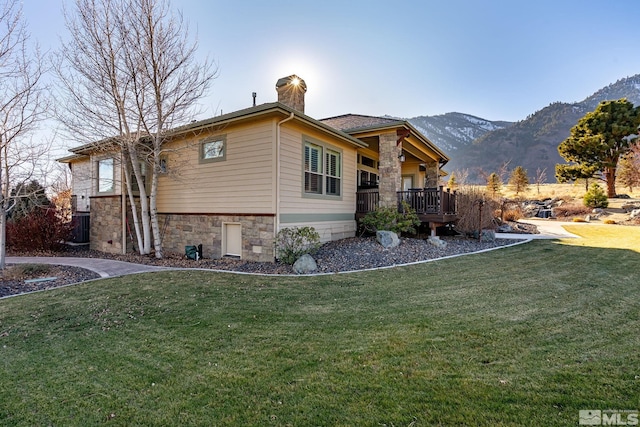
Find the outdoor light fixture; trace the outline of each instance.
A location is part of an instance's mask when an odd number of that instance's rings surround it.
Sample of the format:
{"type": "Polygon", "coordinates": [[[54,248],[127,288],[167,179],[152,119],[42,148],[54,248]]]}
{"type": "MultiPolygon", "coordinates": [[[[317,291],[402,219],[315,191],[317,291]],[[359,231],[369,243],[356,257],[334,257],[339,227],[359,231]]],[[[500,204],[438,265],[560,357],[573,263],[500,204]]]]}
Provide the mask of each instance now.
{"type": "Polygon", "coordinates": [[[399,161],[401,162],[405,162],[406,159],[405,156],[402,151],[401,151],[398,157],[399,161]]]}

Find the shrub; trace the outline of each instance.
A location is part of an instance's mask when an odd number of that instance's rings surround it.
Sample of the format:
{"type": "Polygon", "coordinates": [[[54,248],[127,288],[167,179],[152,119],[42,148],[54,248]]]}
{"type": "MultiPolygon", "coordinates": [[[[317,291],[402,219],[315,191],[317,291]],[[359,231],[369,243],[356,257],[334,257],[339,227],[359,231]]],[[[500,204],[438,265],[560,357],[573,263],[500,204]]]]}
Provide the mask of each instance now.
{"type": "Polygon", "coordinates": [[[555,217],[571,217],[581,215],[586,215],[590,213],[591,209],[581,204],[575,203],[566,203],[553,208],[553,213],[555,217]]]}
{"type": "Polygon", "coordinates": [[[590,208],[604,208],[608,207],[608,200],[607,196],[602,188],[597,183],[593,183],[589,188],[583,199],[584,205],[590,208]]]}
{"type": "Polygon", "coordinates": [[[524,216],[523,209],[519,206],[512,206],[509,208],[505,209],[502,213],[502,219],[505,221],[518,221],[518,220],[523,218],[524,216]]]}
{"type": "Polygon", "coordinates": [[[578,217],[574,217],[571,222],[582,223],[587,221],[583,218],[578,217]]]}
{"type": "Polygon", "coordinates": [[[374,211],[368,213],[359,221],[366,231],[373,232],[382,230],[391,231],[398,233],[407,233],[416,234],[416,227],[420,226],[420,221],[415,211],[406,202],[402,202],[401,209],[399,210],[393,207],[379,207],[374,211]]]}
{"type": "Polygon", "coordinates": [[[63,219],[56,209],[52,208],[35,209],[25,216],[9,221],[6,228],[7,246],[15,251],[22,252],[38,250],[47,251],[56,251],[62,248],[66,240],[70,239],[71,235],[71,224],[63,219]]]}
{"type": "Polygon", "coordinates": [[[483,191],[476,187],[468,187],[457,193],[458,220],[455,227],[460,233],[469,234],[477,233],[479,229],[491,229],[495,228],[495,222],[494,213],[500,210],[500,203],[496,200],[491,198],[487,198],[483,191]],[[480,219],[480,207],[482,207],[482,224],[479,223],[480,219]]]}
{"type": "Polygon", "coordinates": [[[611,219],[607,219],[602,222],[605,224],[616,224],[616,221],[611,219]]]}
{"type": "Polygon", "coordinates": [[[320,247],[320,234],[312,227],[293,227],[291,228],[285,228],[279,231],[276,237],[276,257],[282,262],[286,264],[292,264],[303,255],[312,253],[320,247]]]}

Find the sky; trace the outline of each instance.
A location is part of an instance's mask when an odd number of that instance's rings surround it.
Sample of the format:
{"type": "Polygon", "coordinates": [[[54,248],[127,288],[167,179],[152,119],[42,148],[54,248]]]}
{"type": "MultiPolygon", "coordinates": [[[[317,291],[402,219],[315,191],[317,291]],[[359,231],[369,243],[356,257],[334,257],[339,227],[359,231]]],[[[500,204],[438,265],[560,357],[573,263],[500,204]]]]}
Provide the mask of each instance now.
{"type": "MultiPolygon", "coordinates": [[[[295,74],[305,80],[307,87],[305,113],[318,119],[350,113],[378,116],[385,115],[406,118],[458,111],[490,120],[518,121],[556,101],[571,102],[580,101],[599,89],[622,78],[640,73],[640,0],[419,0],[415,1],[343,0],[173,0],[171,4],[189,24],[191,36],[198,41],[200,61],[209,58],[215,62],[218,72],[197,118],[202,119],[252,106],[252,92],[257,92],[257,104],[277,101],[275,83],[279,78],[295,74]]],[[[23,0],[23,12],[33,41],[37,41],[44,50],[54,50],[66,36],[62,7],[73,10],[73,2],[66,0],[23,0]]]]}

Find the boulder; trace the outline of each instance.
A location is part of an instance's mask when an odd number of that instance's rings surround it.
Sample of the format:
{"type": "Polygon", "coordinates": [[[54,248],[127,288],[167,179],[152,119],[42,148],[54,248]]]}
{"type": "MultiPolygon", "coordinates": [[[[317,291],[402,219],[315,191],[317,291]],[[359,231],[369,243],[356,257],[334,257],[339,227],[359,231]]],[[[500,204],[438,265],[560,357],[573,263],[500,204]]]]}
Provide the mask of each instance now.
{"type": "Polygon", "coordinates": [[[376,239],[378,243],[379,243],[386,249],[397,247],[400,243],[398,235],[395,232],[382,230],[376,232],[376,239]]]}
{"type": "Polygon", "coordinates": [[[629,202],[631,203],[626,203],[622,204],[621,209],[622,209],[626,212],[629,212],[633,210],[638,209],[640,208],[640,205],[636,202],[629,202]]]}
{"type": "Polygon", "coordinates": [[[513,232],[513,227],[512,227],[508,224],[503,224],[498,227],[496,231],[500,233],[509,233],[513,232]]]}
{"type": "Polygon", "coordinates": [[[440,237],[436,236],[429,236],[427,240],[427,242],[436,247],[440,249],[445,249],[448,243],[440,239],[440,237]]]}
{"type": "Polygon", "coordinates": [[[482,230],[480,240],[482,242],[491,242],[495,241],[496,238],[494,230],[482,230]]]}
{"type": "Polygon", "coordinates": [[[630,212],[630,218],[632,219],[639,218],[640,216],[640,209],[635,209],[630,212]]]}
{"type": "Polygon", "coordinates": [[[296,274],[309,274],[313,273],[317,271],[317,264],[314,258],[310,254],[306,254],[297,259],[293,266],[293,269],[296,274]]]}
{"type": "Polygon", "coordinates": [[[525,217],[536,217],[541,209],[542,207],[541,205],[534,203],[530,203],[523,207],[523,213],[525,217]]]}

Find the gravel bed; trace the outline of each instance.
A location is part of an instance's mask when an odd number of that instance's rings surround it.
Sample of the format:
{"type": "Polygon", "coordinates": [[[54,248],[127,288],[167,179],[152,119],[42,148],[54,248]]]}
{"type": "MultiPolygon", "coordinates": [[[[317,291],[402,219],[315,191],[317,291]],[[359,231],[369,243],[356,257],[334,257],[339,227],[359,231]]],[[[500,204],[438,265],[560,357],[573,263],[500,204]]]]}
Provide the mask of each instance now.
{"type": "Polygon", "coordinates": [[[46,272],[32,275],[25,275],[24,277],[14,278],[11,272],[14,266],[7,264],[7,273],[2,275],[0,282],[0,297],[55,288],[70,284],[77,283],[93,279],[99,278],[100,275],[91,271],[79,267],[50,265],[46,272]],[[51,280],[27,283],[26,280],[44,278],[55,278],[55,280],[51,280]]]}
{"type": "MultiPolygon", "coordinates": [[[[333,273],[383,267],[417,262],[473,252],[512,244],[521,240],[505,239],[497,239],[492,242],[480,242],[474,239],[441,236],[447,244],[445,248],[437,248],[423,239],[401,238],[399,247],[385,250],[373,237],[354,237],[326,243],[313,255],[317,263],[319,273],[333,273]]],[[[98,258],[105,258],[148,265],[183,268],[193,268],[267,274],[294,274],[292,266],[278,263],[252,262],[229,258],[219,259],[204,259],[197,261],[185,259],[184,254],[166,254],[162,260],[151,256],[142,256],[134,253],[126,254],[110,254],[89,250],[87,246],[70,246],[65,251],[53,253],[34,253],[9,254],[15,256],[60,256],[98,258]]],[[[48,289],[97,278],[98,274],[78,267],[62,266],[53,266],[44,274],[36,277],[56,277],[56,280],[42,282],[26,283],[22,280],[2,278],[0,282],[0,297],[39,290],[48,289]]]]}

